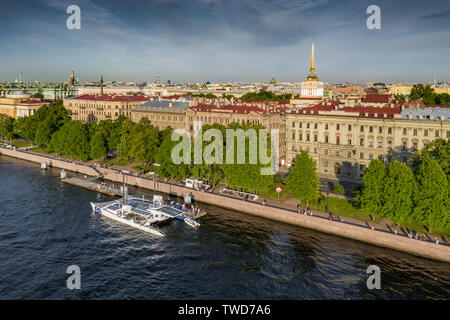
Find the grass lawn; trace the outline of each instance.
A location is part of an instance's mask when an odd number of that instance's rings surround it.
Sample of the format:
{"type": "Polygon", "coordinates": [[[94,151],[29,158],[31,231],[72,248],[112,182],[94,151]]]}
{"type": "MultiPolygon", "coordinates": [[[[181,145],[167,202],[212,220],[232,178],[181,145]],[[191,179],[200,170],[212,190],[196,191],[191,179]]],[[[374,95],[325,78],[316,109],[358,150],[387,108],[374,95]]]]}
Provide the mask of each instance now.
{"type": "Polygon", "coordinates": [[[31,145],[31,143],[27,141],[23,140],[15,139],[16,140],[12,140],[12,145],[16,147],[17,148],[26,147],[31,145]]]}
{"type": "Polygon", "coordinates": [[[354,206],[354,203],[350,201],[344,199],[340,199],[332,197],[328,197],[328,206],[331,213],[344,217],[356,219],[363,221],[371,221],[377,223],[381,221],[382,217],[377,216],[373,216],[373,221],[370,216],[361,209],[354,206]]]}

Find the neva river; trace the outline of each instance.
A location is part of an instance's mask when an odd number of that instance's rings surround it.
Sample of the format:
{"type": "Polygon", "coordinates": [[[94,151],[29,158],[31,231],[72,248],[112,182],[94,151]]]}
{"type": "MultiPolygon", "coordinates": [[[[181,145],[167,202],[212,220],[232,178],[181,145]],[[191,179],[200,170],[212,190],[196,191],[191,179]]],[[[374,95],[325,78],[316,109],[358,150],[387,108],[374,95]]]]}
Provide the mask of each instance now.
{"type": "MultiPolygon", "coordinates": [[[[89,201],[110,200],[110,197],[61,183],[58,168],[42,172],[37,164],[0,156],[0,299],[380,299],[450,299],[450,264],[420,258],[406,254],[271,221],[211,206],[203,205],[209,214],[200,219],[201,228],[194,229],[177,220],[163,227],[166,238],[157,238],[92,214],[89,201]],[[365,286],[368,275],[365,271],[369,265],[378,265],[381,270],[381,290],[370,290],[365,286]],[[67,268],[71,265],[78,265],[81,270],[81,290],[70,290],[66,288],[67,268]]],[[[139,189],[137,193],[152,194],[139,189]]]]}

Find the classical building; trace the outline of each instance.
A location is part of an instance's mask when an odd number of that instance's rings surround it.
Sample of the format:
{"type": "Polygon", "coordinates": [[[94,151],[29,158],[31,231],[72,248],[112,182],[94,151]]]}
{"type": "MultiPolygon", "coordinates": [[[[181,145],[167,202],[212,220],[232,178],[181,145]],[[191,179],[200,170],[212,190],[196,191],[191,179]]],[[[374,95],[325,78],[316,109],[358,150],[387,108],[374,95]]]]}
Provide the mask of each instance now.
{"type": "Polygon", "coordinates": [[[109,119],[114,120],[122,115],[131,118],[131,109],[149,100],[147,97],[140,95],[121,95],[99,94],[101,95],[93,94],[87,94],[69,98],[63,99],[63,106],[72,112],[72,120],[80,120],[86,122],[96,122],[109,119]]]}
{"type": "Polygon", "coordinates": [[[335,101],[331,101],[301,110],[288,111],[286,118],[286,149],[288,166],[292,165],[296,156],[301,150],[305,150],[316,160],[320,177],[332,180],[360,183],[363,176],[363,169],[367,167],[372,159],[381,159],[387,163],[393,160],[397,160],[408,163],[414,152],[421,149],[428,143],[437,138],[450,138],[450,107],[430,107],[419,109],[406,109],[402,111],[402,107],[388,105],[381,107],[366,106],[344,107],[335,101]]]}
{"type": "Polygon", "coordinates": [[[21,91],[16,91],[15,93],[9,94],[4,97],[0,98],[0,112],[14,118],[27,117],[33,115],[38,109],[44,105],[49,103],[49,101],[33,98],[31,94],[21,91]]]}
{"type": "Polygon", "coordinates": [[[190,107],[190,102],[177,102],[167,101],[151,100],[139,105],[131,108],[131,118],[134,122],[138,122],[144,117],[148,119],[152,125],[162,130],[168,127],[175,129],[185,129],[187,125],[186,122],[186,110],[190,107]]]}
{"type": "Polygon", "coordinates": [[[308,76],[306,77],[305,81],[301,83],[301,98],[323,98],[324,85],[316,74],[315,68],[314,57],[314,39],[312,42],[312,48],[311,59],[310,72],[308,76]]]}

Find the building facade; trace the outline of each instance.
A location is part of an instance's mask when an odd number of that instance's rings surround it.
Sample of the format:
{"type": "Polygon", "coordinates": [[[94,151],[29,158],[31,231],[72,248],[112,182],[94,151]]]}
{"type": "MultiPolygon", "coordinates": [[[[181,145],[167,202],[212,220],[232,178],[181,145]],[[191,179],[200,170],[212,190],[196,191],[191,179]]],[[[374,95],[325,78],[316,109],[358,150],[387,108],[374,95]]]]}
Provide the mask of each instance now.
{"type": "Polygon", "coordinates": [[[72,112],[72,120],[80,120],[86,122],[97,122],[101,120],[116,120],[120,115],[131,118],[132,108],[137,106],[149,100],[147,97],[140,95],[132,95],[86,94],[71,98],[67,98],[63,100],[63,106],[72,112]]]}
{"type": "Polygon", "coordinates": [[[139,105],[131,108],[131,119],[135,122],[139,122],[143,117],[147,118],[154,127],[157,127],[162,130],[168,127],[175,129],[186,129],[187,126],[186,121],[186,110],[190,107],[190,102],[177,102],[167,101],[151,100],[139,105]]]}
{"type": "Polygon", "coordinates": [[[339,107],[338,103],[329,102],[300,110],[292,111],[286,115],[286,143],[287,163],[290,167],[295,160],[296,155],[302,150],[307,151],[310,156],[316,160],[320,177],[325,179],[360,183],[363,176],[363,171],[369,164],[372,159],[381,159],[387,163],[396,160],[408,163],[413,154],[435,139],[450,137],[450,108],[442,108],[404,109],[396,106],[374,107],[363,106],[351,107],[339,107]]]}

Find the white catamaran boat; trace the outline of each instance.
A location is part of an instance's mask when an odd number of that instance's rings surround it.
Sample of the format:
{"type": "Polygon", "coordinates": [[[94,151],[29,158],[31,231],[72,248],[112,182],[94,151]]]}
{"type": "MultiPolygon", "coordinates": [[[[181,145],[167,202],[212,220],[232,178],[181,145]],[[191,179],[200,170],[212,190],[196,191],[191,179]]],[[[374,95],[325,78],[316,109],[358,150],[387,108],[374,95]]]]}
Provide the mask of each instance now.
{"type": "Polygon", "coordinates": [[[176,204],[172,202],[170,204],[163,201],[162,196],[156,195],[151,199],[141,197],[124,195],[124,197],[118,200],[102,203],[91,203],[92,208],[94,213],[99,214],[149,233],[160,236],[166,236],[156,225],[164,221],[176,218],[184,221],[188,225],[192,227],[199,227],[200,225],[196,219],[186,214],[181,204],[176,204]]]}

